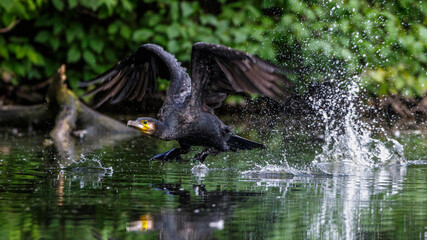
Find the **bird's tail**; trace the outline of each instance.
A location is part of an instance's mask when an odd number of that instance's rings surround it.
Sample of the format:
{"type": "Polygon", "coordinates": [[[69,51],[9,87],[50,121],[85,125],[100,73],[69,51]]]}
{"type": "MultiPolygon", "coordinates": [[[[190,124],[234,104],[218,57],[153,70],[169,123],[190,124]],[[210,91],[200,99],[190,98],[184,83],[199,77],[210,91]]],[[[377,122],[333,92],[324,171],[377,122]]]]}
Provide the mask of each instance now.
{"type": "Polygon", "coordinates": [[[249,150],[253,149],[254,148],[265,148],[265,145],[263,144],[252,141],[236,135],[231,135],[228,141],[227,140],[227,145],[228,145],[231,151],[244,150],[248,149],[249,150]]]}

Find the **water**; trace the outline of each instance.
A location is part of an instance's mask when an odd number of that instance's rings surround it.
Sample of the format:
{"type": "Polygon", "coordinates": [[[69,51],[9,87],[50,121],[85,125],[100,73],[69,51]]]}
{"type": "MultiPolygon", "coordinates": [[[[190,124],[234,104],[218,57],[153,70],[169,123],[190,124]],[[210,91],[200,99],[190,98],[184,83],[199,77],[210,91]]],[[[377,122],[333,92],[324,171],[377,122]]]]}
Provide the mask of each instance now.
{"type": "MultiPolygon", "coordinates": [[[[204,164],[188,162],[181,164],[147,160],[157,153],[174,147],[176,143],[160,141],[143,137],[119,142],[82,154],[82,161],[62,168],[58,161],[58,157],[47,148],[42,147],[43,136],[1,134],[0,147],[0,239],[115,239],[367,239],[427,239],[427,142],[425,136],[414,134],[403,134],[397,139],[381,136],[377,137],[365,128],[355,124],[356,118],[349,118],[352,133],[341,135],[335,132],[340,128],[326,123],[324,142],[304,133],[292,134],[284,130],[290,127],[285,120],[269,129],[258,128],[259,124],[241,121],[235,128],[255,140],[261,140],[267,144],[267,149],[222,154],[208,158],[204,164]],[[353,136],[356,142],[350,141],[353,136]]],[[[194,151],[183,158],[190,159],[198,152],[194,151]]],[[[258,121],[268,121],[271,116],[266,118],[259,117],[258,121]]]]}
{"type": "MultiPolygon", "coordinates": [[[[312,164],[325,173],[336,175],[346,175],[351,174],[363,168],[370,169],[381,166],[388,166],[403,165],[407,163],[404,154],[403,146],[396,140],[388,136],[384,129],[361,120],[361,113],[357,110],[365,107],[364,100],[356,97],[360,95],[360,88],[358,84],[360,80],[357,75],[350,81],[345,81],[348,86],[332,88],[333,94],[328,93],[326,99],[323,95],[317,98],[313,97],[311,100],[315,110],[322,118],[325,128],[324,132],[325,140],[321,153],[316,156],[312,164]],[[372,136],[374,131],[384,134],[384,139],[380,140],[372,136]],[[341,114],[343,119],[339,118],[341,114]]],[[[323,91],[331,91],[331,89],[327,89],[323,91]]]]}

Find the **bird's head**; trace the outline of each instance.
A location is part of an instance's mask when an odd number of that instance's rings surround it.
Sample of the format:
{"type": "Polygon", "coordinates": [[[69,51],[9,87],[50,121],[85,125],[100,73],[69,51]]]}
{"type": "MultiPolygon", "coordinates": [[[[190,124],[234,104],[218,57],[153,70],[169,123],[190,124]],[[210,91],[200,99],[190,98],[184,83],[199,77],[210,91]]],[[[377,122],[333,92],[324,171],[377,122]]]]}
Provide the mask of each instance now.
{"type": "Polygon", "coordinates": [[[150,136],[156,133],[157,129],[156,127],[158,120],[152,118],[146,117],[141,117],[133,121],[129,120],[127,124],[127,126],[129,126],[133,127],[137,129],[143,133],[150,136]]]}

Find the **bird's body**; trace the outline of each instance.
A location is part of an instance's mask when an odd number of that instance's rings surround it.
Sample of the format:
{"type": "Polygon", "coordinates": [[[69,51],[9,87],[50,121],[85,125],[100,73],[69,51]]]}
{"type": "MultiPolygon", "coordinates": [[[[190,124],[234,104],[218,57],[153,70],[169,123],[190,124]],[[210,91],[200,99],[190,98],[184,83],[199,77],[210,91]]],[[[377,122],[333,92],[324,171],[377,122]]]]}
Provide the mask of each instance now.
{"type": "Polygon", "coordinates": [[[207,155],[214,155],[220,152],[259,148],[263,149],[264,145],[240,137],[234,134],[231,127],[224,124],[214,113],[214,109],[220,106],[228,93],[239,92],[257,93],[278,100],[292,95],[287,91],[292,85],[283,75],[282,69],[255,56],[219,45],[204,43],[196,43],[193,47],[191,66],[191,77],[173,55],[165,51],[159,46],[152,44],[141,45],[135,53],[125,58],[105,73],[94,80],[85,84],[100,83],[90,94],[105,93],[96,106],[99,106],[109,99],[112,104],[126,100],[132,100],[141,101],[146,93],[152,93],[155,89],[157,76],[168,79],[170,83],[164,102],[158,113],[158,120],[151,118],[143,117],[133,121],[129,121],[128,125],[136,128],[145,134],[164,140],[177,140],[181,147],[155,156],[154,159],[169,160],[177,159],[181,160],[180,154],[189,153],[191,146],[205,146],[205,150],[196,155],[195,159],[204,161],[207,155]]]}

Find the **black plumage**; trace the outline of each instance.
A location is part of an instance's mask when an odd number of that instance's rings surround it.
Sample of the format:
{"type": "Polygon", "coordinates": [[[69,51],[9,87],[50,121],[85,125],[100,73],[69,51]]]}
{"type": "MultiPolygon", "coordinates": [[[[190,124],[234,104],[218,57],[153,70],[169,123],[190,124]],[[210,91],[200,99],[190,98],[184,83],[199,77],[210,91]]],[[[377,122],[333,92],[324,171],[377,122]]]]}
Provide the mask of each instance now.
{"type": "Polygon", "coordinates": [[[264,148],[264,145],[238,136],[233,133],[232,128],[226,125],[214,114],[213,110],[219,107],[229,93],[241,92],[256,93],[279,101],[292,96],[291,89],[293,85],[285,76],[285,70],[256,56],[220,45],[205,43],[197,43],[193,45],[191,60],[191,78],[173,55],[163,50],[160,46],[152,44],[141,45],[136,52],[128,56],[102,75],[83,85],[97,84],[96,88],[88,94],[103,94],[95,106],[96,108],[109,100],[112,104],[127,100],[141,101],[146,94],[152,94],[155,90],[157,77],[168,79],[170,83],[164,102],[158,113],[158,119],[142,117],[134,121],[129,121],[128,125],[136,128],[145,134],[165,140],[177,140],[181,147],[155,156],[155,159],[170,160],[176,159],[181,160],[180,154],[188,153],[191,146],[205,146],[205,149],[194,158],[204,162],[207,155],[214,155],[220,152],[241,150],[257,148],[264,148]]]}

